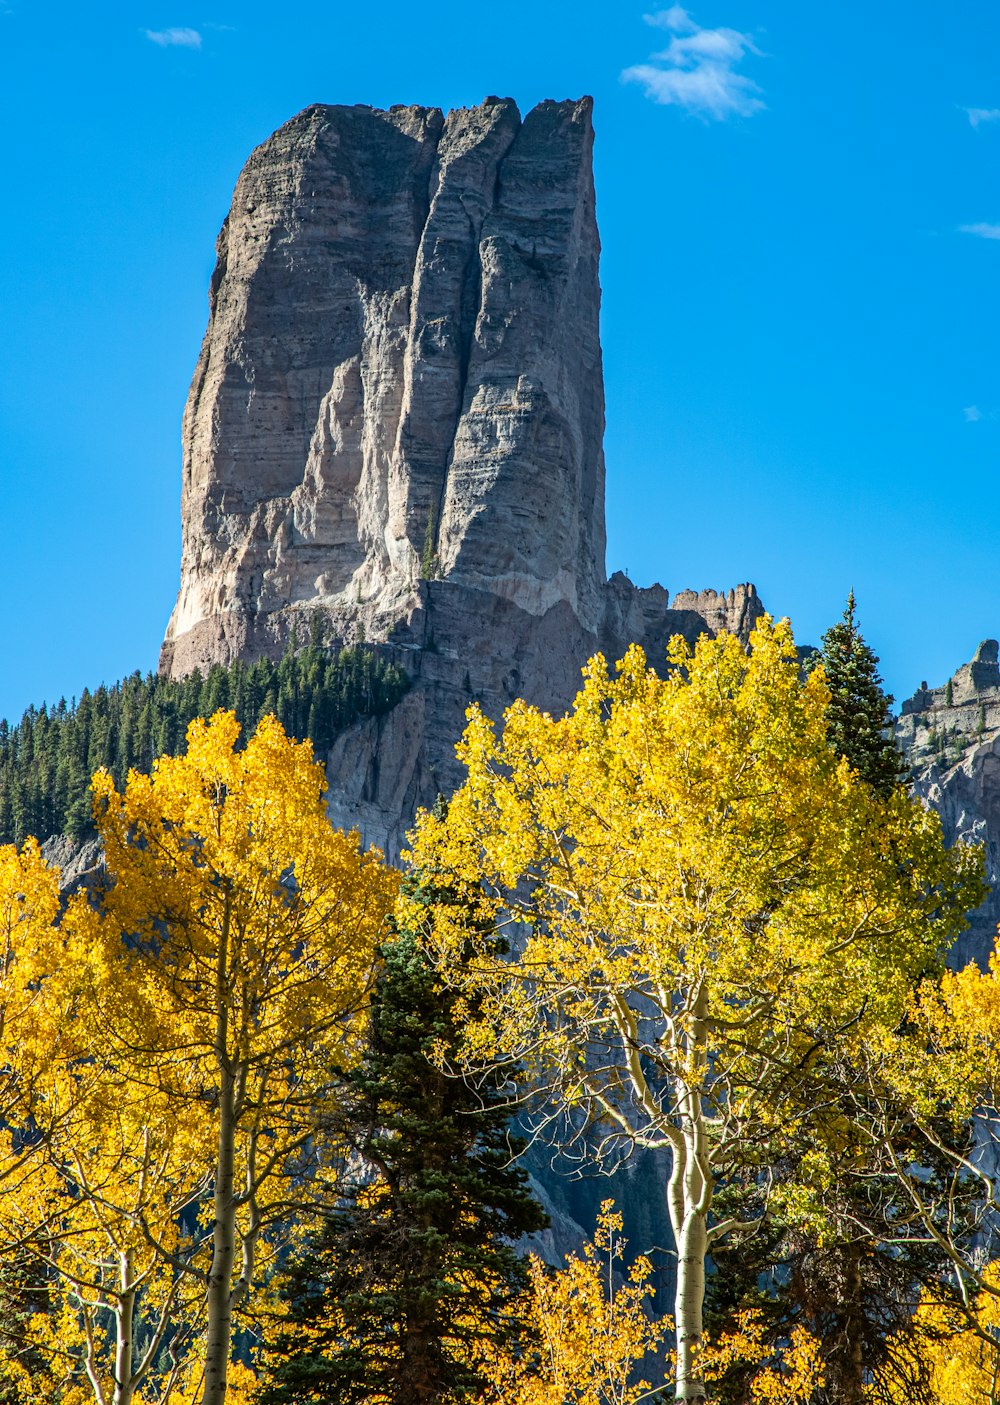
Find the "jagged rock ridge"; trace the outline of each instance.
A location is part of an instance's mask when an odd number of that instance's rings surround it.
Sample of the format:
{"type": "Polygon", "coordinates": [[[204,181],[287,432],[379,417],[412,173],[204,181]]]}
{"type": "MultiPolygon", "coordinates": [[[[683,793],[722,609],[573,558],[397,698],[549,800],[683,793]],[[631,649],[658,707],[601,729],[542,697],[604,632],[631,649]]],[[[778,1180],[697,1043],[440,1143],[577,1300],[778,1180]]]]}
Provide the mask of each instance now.
{"type": "Polygon", "coordinates": [[[182,584],[163,647],[161,668],[177,677],[216,662],[280,651],[294,629],[349,641],[363,636],[404,663],[415,685],[390,717],[360,725],[340,740],[329,760],[332,814],[396,854],[415,809],[455,783],[454,744],[473,696],[494,716],[516,695],[555,709],[572,700],[583,661],[598,648],[617,658],[634,639],[660,660],[668,635],[726,628],[745,634],[762,611],[753,587],[669,598],[661,587],[638,591],[620,574],[606,581],[599,251],[592,168],[591,100],[541,103],[523,119],[509,99],[488,98],[480,107],[444,114],[436,108],[310,107],[251,154],[219,239],[208,327],[184,418],[182,584]]]}

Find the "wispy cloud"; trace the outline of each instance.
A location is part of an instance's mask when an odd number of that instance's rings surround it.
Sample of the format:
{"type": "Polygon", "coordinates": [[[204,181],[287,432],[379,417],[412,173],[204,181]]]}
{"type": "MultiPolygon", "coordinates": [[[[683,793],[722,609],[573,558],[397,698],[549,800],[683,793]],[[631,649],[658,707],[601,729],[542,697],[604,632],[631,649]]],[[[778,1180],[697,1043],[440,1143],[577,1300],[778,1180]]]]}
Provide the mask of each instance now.
{"type": "Polygon", "coordinates": [[[144,31],[146,38],[155,44],[164,47],[182,47],[196,49],[200,49],[202,45],[202,36],[196,29],[185,27],[175,27],[162,30],[152,30],[148,29],[144,31]]]}
{"type": "Polygon", "coordinates": [[[984,109],[986,108],[964,107],[963,110],[966,114],[972,127],[977,128],[982,125],[1000,121],[1000,108],[984,109]]]}
{"type": "Polygon", "coordinates": [[[966,423],[975,423],[980,422],[983,418],[983,414],[977,405],[971,405],[963,408],[962,412],[966,423]]]}
{"type": "Polygon", "coordinates": [[[685,8],[676,5],[644,16],[646,23],[653,27],[668,30],[672,36],[666,50],[651,55],[649,62],[627,68],[621,75],[624,81],[641,83],[650,99],[661,104],[679,106],[707,120],[724,120],[732,116],[749,116],[765,108],[761,87],[736,69],[747,54],[760,55],[759,50],[749,35],[730,28],[707,29],[697,24],[685,8]]]}
{"type": "Polygon", "coordinates": [[[1000,240],[1000,224],[981,222],[958,227],[959,232],[988,240],[1000,240]]]}

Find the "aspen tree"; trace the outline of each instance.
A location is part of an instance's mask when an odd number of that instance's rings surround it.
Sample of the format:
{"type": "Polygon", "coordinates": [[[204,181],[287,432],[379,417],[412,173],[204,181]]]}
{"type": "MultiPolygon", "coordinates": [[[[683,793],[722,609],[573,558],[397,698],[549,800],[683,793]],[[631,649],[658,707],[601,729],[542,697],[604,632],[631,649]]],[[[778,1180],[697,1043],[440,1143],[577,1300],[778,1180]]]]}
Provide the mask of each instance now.
{"type": "Polygon", "coordinates": [[[0,918],[6,949],[3,976],[3,1059],[6,1097],[0,1161],[0,1232],[8,1257],[19,1245],[31,1301],[48,1307],[26,1315],[15,1338],[3,1345],[0,1366],[9,1381],[44,1370],[53,1390],[84,1390],[102,1405],[131,1405],[142,1389],[145,1405],[165,1401],[182,1377],[202,1295],[174,1265],[191,1247],[179,1221],[201,1189],[191,1171],[199,1130],[191,1109],[168,1108],[156,1092],[116,1063],[96,994],[102,984],[125,990],[125,948],[103,951],[100,918],[81,893],[60,902],[59,870],[46,864],[33,840],[21,850],[0,849],[0,918]]]}
{"type": "Polygon", "coordinates": [[[182,1116],[197,1108],[203,1138],[191,1161],[210,1185],[212,1210],[209,1260],[201,1275],[205,1304],[203,1405],[221,1405],[226,1398],[235,1314],[252,1296],[270,1231],[282,1231],[307,1196],[306,1173],[320,1152],[313,1142],[319,1107],[360,1055],[377,954],[398,884],[375,850],[362,853],[357,835],[335,832],[325,815],[323,769],[313,761],[311,745],[291,743],[273,717],[264,718],[243,751],[237,749],[240,728],[231,712],[189,726],[186,754],[157,761],[149,777],[132,771],[121,794],[106,773],[94,777],[95,810],[110,879],[103,903],[106,938],[129,952],[127,989],[104,986],[103,1021],[123,1066],[182,1116]]]}
{"type": "MultiPolygon", "coordinates": [[[[916,981],[963,926],[965,913],[982,899],[980,852],[943,846],[939,820],[897,790],[881,801],[827,744],[828,691],[821,669],[802,681],[790,627],[763,620],[745,650],[735,637],[670,642],[668,679],[659,678],[634,646],[612,675],[600,655],[589,663],[573,710],[559,720],[519,702],[507,711],[501,736],[475,707],[458,753],[468,772],[443,821],[422,814],[412,838],[415,861],[465,886],[499,922],[522,924],[516,961],[497,961],[484,949],[461,969],[488,994],[483,1013],[465,1032],[469,1061],[514,1058],[534,1066],[553,1097],[579,1117],[590,1111],[589,1144],[597,1157],[653,1147],[668,1157],[667,1202],[677,1250],[675,1398],[688,1403],[707,1399],[700,1367],[706,1255],[734,1225],[711,1214],[716,1180],[747,1143],[790,1133],[783,1089],[825,1046],[849,1047],[900,1024],[916,981]]],[[[458,937],[443,906],[436,914],[433,942],[442,971],[457,960],[458,937]]]]}
{"type": "Polygon", "coordinates": [[[26,1245],[50,1276],[52,1311],[29,1324],[30,1342],[49,1358],[49,1375],[76,1399],[88,1393],[101,1405],[186,1401],[220,1405],[227,1397],[235,1314],[249,1299],[272,1250],[288,1233],[334,1152],[315,1143],[320,1110],[360,1054],[379,948],[398,884],[375,850],[363,855],[357,837],[332,830],[323,806],[324,777],[307,744],[291,743],[271,717],[240,752],[235,717],[223,713],[189,728],[187,754],[155,763],[151,776],[131,772],[121,794],[106,772],[94,777],[95,809],[109,873],[104,890],[60,900],[58,870],[47,867],[34,843],[0,851],[0,1011],[2,1126],[0,1137],[0,1230],[9,1246],[26,1245]]]}

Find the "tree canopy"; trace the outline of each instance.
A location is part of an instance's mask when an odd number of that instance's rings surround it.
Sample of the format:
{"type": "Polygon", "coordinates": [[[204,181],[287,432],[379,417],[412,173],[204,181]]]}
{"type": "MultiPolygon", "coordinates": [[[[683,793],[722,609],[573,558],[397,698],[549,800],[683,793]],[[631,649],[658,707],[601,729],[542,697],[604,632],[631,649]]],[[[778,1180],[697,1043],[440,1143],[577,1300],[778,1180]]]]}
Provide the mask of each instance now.
{"type": "Polygon", "coordinates": [[[385,713],[399,701],[409,685],[405,672],[368,648],[357,646],[336,651],[313,642],[301,649],[292,644],[278,663],[265,659],[214,667],[204,676],[197,670],[181,681],[136,673],[115,685],[85,691],[76,702],[29,708],[16,726],[0,720],[0,843],[21,844],[29,835],[43,840],[64,832],[77,839],[94,832],[89,791],[92,773],[105,768],[120,787],[132,768],[149,773],[155,758],[183,751],[189,722],[230,708],[248,737],[265,715],[274,714],[289,736],[311,741],[319,754],[327,751],[337,735],[360,717],[385,713]]]}
{"type": "Polygon", "coordinates": [[[885,796],[902,780],[907,770],[905,759],[896,745],[892,732],[891,706],[894,699],[884,691],[878,669],[879,660],[864,639],[857,621],[855,596],[852,590],[849,594],[842,620],[825,632],[815,662],[821,661],[830,695],[827,707],[829,742],[861,777],[885,796]]]}
{"type": "Polygon", "coordinates": [[[56,1310],[39,1330],[56,1334],[70,1383],[88,1382],[99,1405],[129,1405],[141,1386],[150,1401],[166,1400],[176,1385],[206,1405],[225,1401],[236,1312],[250,1301],[272,1256],[286,1240],[338,1149],[314,1141],[320,1110],[360,1057],[379,952],[399,883],[376,851],[363,853],[357,836],[335,832],[325,815],[325,778],[307,743],[292,743],[274,718],[265,718],[243,750],[232,712],[191,723],[185,755],[158,760],[149,776],[133,770],[120,793],[106,772],[94,777],[96,823],[106,852],[107,883],[91,900],[80,892],[60,911],[54,871],[45,868],[35,847],[0,851],[0,911],[8,914],[10,980],[17,1021],[5,1050],[12,1091],[0,1178],[0,1226],[42,1252],[56,1288],[56,1310]]]}
{"type": "Polygon", "coordinates": [[[670,643],[668,679],[661,680],[634,646],[613,675],[600,656],[591,661],[572,711],[559,720],[519,702],[508,710],[501,735],[474,707],[459,753],[469,773],[443,820],[422,814],[413,838],[413,859],[464,886],[496,920],[523,924],[515,961],[496,960],[485,948],[463,966],[450,910],[436,909],[434,939],[441,969],[462,969],[484,994],[483,1018],[470,1022],[465,1043],[469,1060],[511,1057],[530,1062],[562,1107],[590,1112],[589,1138],[596,1156],[620,1154],[637,1145],[661,1149],[670,1160],[667,1199],[677,1247],[677,1399],[700,1402],[706,1393],[699,1369],[705,1260],[709,1247],[732,1227],[711,1214],[716,1179],[750,1140],[770,1140],[774,1147],[799,1123],[789,1091],[805,1071],[814,1079],[823,1053],[898,1027],[907,1010],[915,981],[950,942],[982,895],[982,857],[976,850],[944,848],[938,819],[896,788],[884,798],[860,780],[827,741],[829,691],[821,670],[802,680],[790,628],[763,620],[745,649],[733,636],[670,643]]]}

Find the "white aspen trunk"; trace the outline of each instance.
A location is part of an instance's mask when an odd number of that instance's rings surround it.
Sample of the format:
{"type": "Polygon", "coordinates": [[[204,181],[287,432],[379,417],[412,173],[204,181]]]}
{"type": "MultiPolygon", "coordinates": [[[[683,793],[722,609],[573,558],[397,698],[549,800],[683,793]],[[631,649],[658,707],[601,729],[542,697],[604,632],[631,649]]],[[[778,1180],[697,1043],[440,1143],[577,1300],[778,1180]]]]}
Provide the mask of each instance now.
{"type": "Polygon", "coordinates": [[[209,1275],[207,1299],[205,1381],[200,1405],[224,1405],[227,1389],[229,1360],[232,1342],[232,1280],[236,1247],[236,1209],[234,1188],[235,1136],[235,1080],[231,1072],[224,1070],[221,1085],[218,1148],[214,1193],[213,1255],[209,1275]]]}
{"type": "Polygon", "coordinates": [[[132,1266],[130,1253],[124,1250],[119,1257],[120,1286],[115,1314],[116,1322],[116,1343],[113,1405],[131,1405],[134,1394],[133,1362],[134,1334],[135,1291],[132,1281],[132,1266]]]}
{"type": "Polygon", "coordinates": [[[688,1078],[677,1080],[677,1104],[684,1149],[676,1148],[668,1195],[677,1253],[677,1280],[675,1296],[675,1322],[677,1341],[675,1400],[686,1405],[703,1405],[707,1398],[700,1362],[703,1339],[703,1312],[705,1288],[705,1265],[708,1249],[708,1216],[712,1198],[713,1182],[702,1103],[700,1070],[705,1066],[707,1000],[703,986],[695,993],[687,1041],[688,1078]]]}
{"type": "Polygon", "coordinates": [[[229,1359],[232,1345],[232,1282],[236,1244],[236,1205],[234,1179],[236,1120],[236,1080],[228,1049],[229,1014],[228,950],[229,916],[228,907],[224,917],[217,964],[216,989],[216,1057],[219,1074],[219,1120],[213,1203],[214,1212],[212,1261],[209,1273],[206,1309],[206,1350],[204,1382],[200,1405],[224,1405],[227,1392],[229,1359]]]}
{"type": "Polygon", "coordinates": [[[675,1399],[687,1405],[699,1405],[707,1400],[699,1360],[703,1336],[703,1305],[705,1289],[705,1263],[708,1245],[707,1216],[697,1210],[689,1210],[679,1232],[675,1230],[677,1245],[677,1280],[675,1298],[675,1317],[677,1341],[677,1360],[675,1386],[675,1399]]]}

